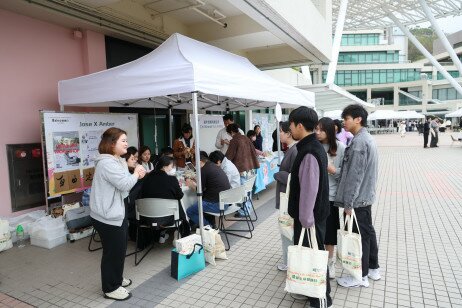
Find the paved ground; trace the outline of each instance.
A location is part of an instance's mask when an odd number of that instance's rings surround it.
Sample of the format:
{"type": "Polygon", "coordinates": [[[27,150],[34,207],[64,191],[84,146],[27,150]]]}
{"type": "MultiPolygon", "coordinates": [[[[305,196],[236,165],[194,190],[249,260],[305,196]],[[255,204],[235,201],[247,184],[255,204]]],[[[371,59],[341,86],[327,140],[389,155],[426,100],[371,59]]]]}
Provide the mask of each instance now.
{"type": "MultiPolygon", "coordinates": [[[[375,137],[379,146],[380,161],[378,189],[378,199],[372,210],[379,242],[379,255],[383,279],[370,284],[369,288],[347,290],[332,283],[332,294],[335,307],[462,307],[462,257],[457,252],[462,252],[462,232],[460,218],[462,214],[462,145],[451,143],[449,133],[440,135],[440,147],[435,149],[422,149],[422,137],[412,133],[404,138],[394,135],[379,135],[375,137]]],[[[0,254],[0,307],[36,306],[41,307],[104,307],[111,305],[118,307],[179,307],[303,307],[305,303],[295,301],[283,291],[285,274],[276,270],[276,265],[281,259],[280,243],[274,208],[274,188],[264,192],[258,201],[259,223],[251,240],[235,240],[228,254],[229,260],[219,260],[216,267],[209,266],[203,271],[188,279],[178,282],[169,277],[170,247],[166,245],[156,247],[139,266],[135,267],[133,257],[127,257],[125,275],[135,280],[131,288],[134,295],[128,302],[118,303],[102,298],[100,290],[99,262],[100,252],[89,253],[86,249],[87,239],[48,250],[29,245],[21,250],[14,248],[0,254]]],[[[337,267],[337,275],[341,275],[341,270],[337,267]]]]}

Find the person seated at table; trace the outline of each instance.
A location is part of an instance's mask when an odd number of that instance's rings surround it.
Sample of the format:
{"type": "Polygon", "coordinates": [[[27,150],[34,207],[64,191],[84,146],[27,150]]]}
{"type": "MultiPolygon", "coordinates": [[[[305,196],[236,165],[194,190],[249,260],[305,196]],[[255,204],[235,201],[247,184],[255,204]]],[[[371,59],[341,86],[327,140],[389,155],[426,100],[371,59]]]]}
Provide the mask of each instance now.
{"type": "MultiPolygon", "coordinates": [[[[129,223],[128,234],[130,239],[134,241],[136,240],[136,215],[135,202],[141,190],[143,182],[145,178],[141,178],[137,182],[130,191],[128,196],[124,199],[125,211],[125,216],[129,223]]],[[[122,156],[126,161],[127,163],[129,173],[133,174],[135,169],[138,164],[138,150],[132,146],[127,148],[127,153],[122,156]]]]}
{"type": "MultiPolygon", "coordinates": [[[[224,171],[218,166],[210,161],[205,155],[200,154],[201,180],[203,197],[202,204],[204,212],[220,213],[219,200],[219,193],[231,188],[229,181],[224,171]]],[[[187,209],[188,216],[194,225],[198,227],[199,221],[199,213],[198,204],[197,202],[187,209]]],[[[191,189],[196,190],[197,186],[196,182],[191,179],[186,179],[186,185],[191,189]]],[[[205,218],[204,217],[204,225],[210,225],[215,226],[205,218]]],[[[225,211],[228,206],[225,204],[225,211]]]]}
{"type": "Polygon", "coordinates": [[[209,154],[209,160],[214,163],[218,166],[224,171],[228,178],[228,179],[232,189],[241,185],[240,180],[240,174],[238,170],[234,164],[226,158],[224,154],[220,151],[218,150],[213,152],[209,154]]]}
{"type": "MultiPolygon", "coordinates": [[[[253,130],[249,130],[246,135],[255,146],[255,142],[257,138],[257,133],[253,130]]],[[[255,151],[257,155],[265,156],[264,152],[255,147],[255,151]]]]}
{"type": "Polygon", "coordinates": [[[245,176],[247,172],[256,169],[260,167],[257,157],[256,153],[255,148],[249,138],[239,133],[239,128],[237,124],[231,124],[227,126],[227,132],[233,137],[230,142],[228,149],[225,155],[227,159],[231,161],[236,166],[238,170],[241,174],[241,176],[245,176]]]}
{"type": "Polygon", "coordinates": [[[192,135],[192,127],[188,124],[184,124],[182,128],[182,136],[174,141],[173,148],[173,154],[176,159],[176,165],[179,167],[184,168],[187,162],[191,161],[194,155],[194,149],[195,143],[194,139],[192,135]]]}
{"type": "MultiPolygon", "coordinates": [[[[175,199],[180,202],[183,197],[184,194],[176,177],[174,166],[174,158],[167,156],[161,156],[158,161],[154,170],[146,176],[140,194],[140,198],[152,198],[171,199],[175,199]]],[[[190,230],[183,207],[179,204],[179,213],[181,221],[180,234],[183,236],[187,236],[190,230]]],[[[168,226],[174,224],[173,217],[155,219],[157,224],[160,226],[168,226]]],[[[159,243],[163,244],[170,237],[164,230],[160,234],[159,243]]]]}
{"type": "MultiPolygon", "coordinates": [[[[145,146],[141,146],[139,152],[139,162],[145,169],[147,173],[151,172],[154,168],[154,166],[152,162],[151,161],[151,149],[147,146],[143,145],[145,146]]],[[[137,153],[137,157],[138,159],[138,155],[137,153]]]]}

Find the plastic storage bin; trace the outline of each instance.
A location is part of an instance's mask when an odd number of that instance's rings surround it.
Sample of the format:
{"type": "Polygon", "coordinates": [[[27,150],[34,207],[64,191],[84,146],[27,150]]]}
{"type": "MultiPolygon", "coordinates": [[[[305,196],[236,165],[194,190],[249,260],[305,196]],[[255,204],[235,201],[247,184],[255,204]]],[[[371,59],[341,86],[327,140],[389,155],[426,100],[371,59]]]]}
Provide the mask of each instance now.
{"type": "Polygon", "coordinates": [[[32,245],[49,249],[51,249],[58,246],[66,243],[67,242],[67,238],[66,234],[59,236],[55,238],[47,238],[47,239],[31,236],[30,241],[31,239],[31,245],[32,245]]]}
{"type": "Polygon", "coordinates": [[[62,217],[54,218],[50,216],[46,216],[38,220],[31,225],[30,230],[30,234],[31,244],[33,245],[50,249],[62,244],[66,243],[67,239],[67,234],[68,232],[62,217]]]}

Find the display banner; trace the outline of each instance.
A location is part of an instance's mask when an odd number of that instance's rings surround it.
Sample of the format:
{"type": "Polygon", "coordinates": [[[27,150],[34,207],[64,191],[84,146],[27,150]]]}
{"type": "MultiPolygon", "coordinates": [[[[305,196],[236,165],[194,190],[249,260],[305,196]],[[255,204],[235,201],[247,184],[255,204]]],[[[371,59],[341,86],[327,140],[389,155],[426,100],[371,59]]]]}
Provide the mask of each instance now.
{"type": "Polygon", "coordinates": [[[112,127],[116,127],[126,131],[128,136],[128,142],[129,146],[134,146],[138,148],[139,144],[138,137],[138,121],[137,114],[82,113],[71,113],[51,112],[43,111],[42,116],[44,152],[46,156],[48,183],[48,192],[50,196],[54,196],[79,191],[87,188],[91,186],[94,172],[95,158],[99,153],[98,146],[104,131],[112,127]]]}
{"type": "MultiPolygon", "coordinates": [[[[262,138],[263,138],[263,151],[271,151],[273,143],[272,135],[273,131],[277,128],[277,124],[276,119],[274,114],[252,113],[252,130],[255,125],[260,125],[262,138]]],[[[288,121],[288,115],[282,115],[282,121],[288,121]]]]}
{"type": "MultiPolygon", "coordinates": [[[[222,115],[209,115],[199,114],[198,117],[199,132],[200,142],[200,150],[205,151],[209,154],[217,149],[215,146],[215,142],[219,131],[224,128],[223,117],[222,115]]],[[[190,120],[191,125],[194,129],[194,119],[191,113],[190,120]]]]}

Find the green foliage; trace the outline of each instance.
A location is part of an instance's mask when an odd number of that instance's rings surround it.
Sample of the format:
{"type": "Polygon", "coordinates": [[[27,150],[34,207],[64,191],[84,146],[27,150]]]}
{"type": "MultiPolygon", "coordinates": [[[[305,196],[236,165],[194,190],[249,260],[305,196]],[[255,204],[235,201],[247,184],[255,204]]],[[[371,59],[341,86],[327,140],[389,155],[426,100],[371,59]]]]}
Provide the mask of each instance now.
{"type": "MultiPolygon", "coordinates": [[[[410,31],[431,54],[433,51],[433,41],[438,38],[433,29],[429,28],[422,28],[416,27],[418,28],[410,29],[410,31]]],[[[408,52],[408,59],[413,62],[424,58],[420,51],[409,41],[408,52]]]]}

